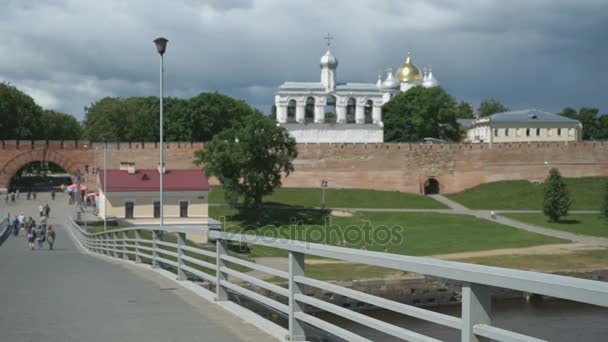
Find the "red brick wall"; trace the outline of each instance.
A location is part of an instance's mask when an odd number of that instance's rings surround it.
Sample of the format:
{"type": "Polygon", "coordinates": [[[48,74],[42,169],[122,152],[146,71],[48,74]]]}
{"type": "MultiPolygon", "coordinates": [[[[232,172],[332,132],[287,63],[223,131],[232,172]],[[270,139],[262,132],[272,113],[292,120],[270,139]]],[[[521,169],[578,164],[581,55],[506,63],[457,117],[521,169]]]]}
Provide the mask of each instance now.
{"type": "MultiPolygon", "coordinates": [[[[567,177],[608,176],[608,142],[569,142],[571,143],[494,144],[492,148],[484,144],[454,144],[432,145],[410,144],[298,144],[299,158],[294,162],[296,171],[284,180],[284,187],[319,187],[321,179],[327,179],[331,188],[368,188],[420,193],[425,180],[433,176],[439,181],[441,193],[457,192],[487,182],[515,179],[541,180],[545,177],[549,167],[557,167],[567,177]]],[[[94,167],[103,168],[103,143],[98,143],[67,141],[62,143],[41,141],[27,142],[4,141],[0,147],[0,188],[6,188],[13,174],[24,165],[31,161],[44,159],[57,163],[72,174],[78,169],[84,172],[86,164],[89,168],[87,182],[90,187],[95,188],[93,173],[94,167]]],[[[159,158],[158,144],[153,143],[108,143],[108,169],[118,169],[120,162],[136,162],[136,168],[156,168],[159,158]]],[[[167,143],[165,155],[167,169],[187,169],[196,167],[193,163],[193,153],[203,147],[203,143],[167,143]]]]}

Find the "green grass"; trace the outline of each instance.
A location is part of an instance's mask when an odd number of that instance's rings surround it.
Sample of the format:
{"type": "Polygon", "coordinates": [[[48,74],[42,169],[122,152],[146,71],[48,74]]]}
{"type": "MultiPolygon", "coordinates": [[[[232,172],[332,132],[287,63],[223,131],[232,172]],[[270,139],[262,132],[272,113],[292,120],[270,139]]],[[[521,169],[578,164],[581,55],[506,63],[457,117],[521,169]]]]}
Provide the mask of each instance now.
{"type": "Polygon", "coordinates": [[[479,264],[491,266],[548,272],[549,271],[604,269],[608,266],[608,250],[594,250],[592,251],[582,251],[570,254],[550,255],[508,255],[463,259],[458,261],[479,264]]]}
{"type": "Polygon", "coordinates": [[[504,216],[520,221],[557,230],[565,231],[578,234],[602,237],[608,237],[608,219],[597,214],[572,214],[567,216],[556,222],[549,222],[547,217],[541,214],[504,214],[504,216]]]}
{"type": "MultiPolygon", "coordinates": [[[[455,194],[448,195],[449,198],[462,204],[471,209],[492,209],[515,210],[541,210],[542,206],[544,189],[544,184],[539,184],[521,180],[517,181],[506,181],[484,184],[468,190],[455,194]]],[[[608,181],[608,177],[590,177],[586,178],[566,178],[564,179],[570,192],[573,203],[572,204],[571,210],[599,210],[603,193],[604,185],[608,181]]]]}
{"type": "MultiPolygon", "coordinates": [[[[410,255],[426,255],[517,247],[524,247],[554,243],[566,243],[567,241],[523,231],[469,216],[462,215],[427,213],[385,213],[359,212],[350,217],[332,217],[330,222],[327,211],[318,210],[284,209],[265,210],[265,226],[259,227],[255,225],[255,211],[250,209],[238,210],[225,207],[211,207],[210,212],[212,217],[217,218],[225,217],[225,229],[229,231],[313,242],[334,245],[346,240],[346,247],[410,255]],[[387,231],[392,233],[388,239],[372,239],[368,237],[387,231]],[[348,239],[346,231],[353,231],[355,235],[348,239]]],[[[261,246],[251,246],[251,256],[287,256],[284,251],[261,246]]]]}
{"type": "MultiPolygon", "coordinates": [[[[386,191],[351,189],[326,189],[326,206],[330,207],[349,208],[401,208],[424,209],[446,209],[446,206],[428,197],[395,191],[386,191]]],[[[270,205],[282,205],[312,207],[321,207],[322,190],[314,188],[281,188],[276,190],[273,194],[264,198],[264,203],[270,205]]],[[[212,190],[209,196],[210,203],[220,204],[224,204],[224,195],[223,188],[217,187],[212,190]]]]}

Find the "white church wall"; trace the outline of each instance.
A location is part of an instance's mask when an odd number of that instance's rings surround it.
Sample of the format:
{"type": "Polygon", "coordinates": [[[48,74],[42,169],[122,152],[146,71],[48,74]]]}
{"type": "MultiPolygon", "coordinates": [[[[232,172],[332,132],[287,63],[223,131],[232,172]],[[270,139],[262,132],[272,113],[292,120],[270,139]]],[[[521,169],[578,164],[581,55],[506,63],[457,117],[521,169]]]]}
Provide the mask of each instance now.
{"type": "Polygon", "coordinates": [[[383,127],[375,124],[281,124],[282,127],[285,127],[298,143],[381,143],[384,141],[383,136],[383,127]]]}

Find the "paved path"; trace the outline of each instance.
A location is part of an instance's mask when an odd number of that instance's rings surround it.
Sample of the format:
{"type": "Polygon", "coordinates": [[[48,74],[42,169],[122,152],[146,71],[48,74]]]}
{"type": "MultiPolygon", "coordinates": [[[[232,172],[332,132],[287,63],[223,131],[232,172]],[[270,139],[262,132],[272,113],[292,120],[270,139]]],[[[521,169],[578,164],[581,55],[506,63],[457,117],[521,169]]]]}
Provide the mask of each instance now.
{"type": "MultiPolygon", "coordinates": [[[[200,298],[160,275],[143,269],[102,260],[96,257],[81,254],[73,244],[60,224],[67,206],[56,201],[51,212],[51,222],[57,230],[56,251],[46,249],[29,251],[23,234],[16,238],[11,236],[0,248],[0,340],[13,342],[28,341],[62,342],[75,341],[147,341],[265,341],[274,340],[235,316],[200,298]]],[[[38,203],[26,203],[8,209],[22,211],[27,216],[34,216],[38,203]]]]}

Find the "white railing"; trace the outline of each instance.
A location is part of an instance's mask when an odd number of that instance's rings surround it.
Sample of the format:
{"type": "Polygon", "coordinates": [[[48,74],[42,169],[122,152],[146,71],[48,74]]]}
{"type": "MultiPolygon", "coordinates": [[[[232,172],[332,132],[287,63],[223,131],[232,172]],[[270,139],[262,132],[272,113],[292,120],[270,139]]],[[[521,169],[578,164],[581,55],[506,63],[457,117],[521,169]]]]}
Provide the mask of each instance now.
{"type": "Polygon", "coordinates": [[[283,336],[290,341],[306,341],[310,326],[348,341],[370,341],[365,338],[331,323],[306,313],[305,305],[343,317],[357,323],[407,341],[434,341],[438,340],[304,294],[304,286],[320,289],[340,296],[352,298],[371,305],[461,331],[461,341],[471,342],[490,341],[543,341],[538,339],[492,326],[491,311],[491,297],[494,288],[504,288],[608,307],[608,283],[549,274],[461,263],[421,257],[414,257],[353,249],[281,239],[270,239],[252,235],[234,234],[213,230],[203,233],[216,241],[214,249],[206,249],[186,244],[186,234],[201,234],[202,230],[189,227],[165,227],[164,241],[159,238],[159,231],[152,227],[134,227],[93,234],[86,232],[69,219],[68,225],[83,247],[91,252],[139,263],[144,261],[155,267],[161,266],[172,270],[176,275],[178,281],[187,281],[188,275],[207,281],[215,286],[214,299],[221,303],[231,302],[229,298],[230,293],[246,297],[276,311],[283,313],[288,319],[288,330],[261,318],[258,322],[268,331],[269,326],[275,336],[283,336]],[[306,276],[304,262],[306,255],[317,256],[417,273],[462,282],[462,304],[461,317],[456,317],[401,303],[306,276]],[[261,265],[229,255],[227,246],[230,241],[271,247],[287,251],[289,256],[289,272],[261,265]],[[287,280],[288,284],[286,288],[247,274],[229,267],[230,263],[287,280]],[[243,287],[241,282],[237,283],[233,279],[244,281],[285,298],[282,302],[243,287]]]}
{"type": "Polygon", "coordinates": [[[10,217],[8,215],[5,219],[0,219],[0,247],[8,237],[10,235],[11,231],[10,217]]]}

